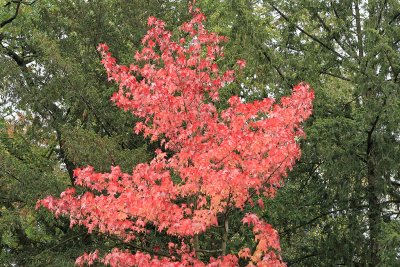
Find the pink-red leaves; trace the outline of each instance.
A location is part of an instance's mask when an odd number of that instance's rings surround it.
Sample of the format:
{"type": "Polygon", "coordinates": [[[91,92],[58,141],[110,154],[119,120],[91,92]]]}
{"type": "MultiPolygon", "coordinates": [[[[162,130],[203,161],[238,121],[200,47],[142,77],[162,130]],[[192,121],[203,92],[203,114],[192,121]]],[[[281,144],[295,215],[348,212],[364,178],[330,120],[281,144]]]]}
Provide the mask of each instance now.
{"type": "MultiPolygon", "coordinates": [[[[120,167],[112,167],[110,173],[96,173],[91,166],[75,170],[76,184],[89,189],[84,195],[76,195],[75,189],[68,189],[58,198],[48,197],[38,203],[58,215],[69,215],[72,225],[78,224],[86,226],[90,232],[95,229],[103,233],[116,235],[127,241],[134,239],[138,233],[147,232],[146,226],[150,224],[170,235],[188,238],[204,232],[218,224],[217,215],[229,209],[241,209],[246,205],[251,205],[256,191],[259,207],[265,208],[261,195],[272,198],[283,182],[283,178],[300,156],[299,145],[296,140],[304,135],[300,124],[311,115],[313,92],[306,83],[294,87],[292,95],[281,99],[280,104],[274,104],[273,98],[244,104],[238,96],[229,98],[229,108],[219,113],[214,104],[219,101],[218,90],[235,79],[235,73],[232,69],[222,73],[216,61],[224,55],[220,44],[227,39],[205,30],[202,24],[206,17],[197,10],[192,11],[193,19],[183,24],[179,30],[190,35],[175,42],[171,40],[172,34],[166,30],[164,22],[152,17],[148,19],[149,30],[142,40],[144,47],[135,54],[135,62],[128,67],[117,64],[117,60],[110,55],[108,45],[100,44],[98,49],[109,78],[119,84],[119,89],[111,98],[116,105],[142,119],[135,127],[136,134],[142,133],[153,141],[161,139],[162,149],[156,151],[156,157],[148,164],[138,164],[131,174],[121,172],[120,167]],[[177,199],[197,199],[188,203],[177,199]],[[174,153],[167,158],[166,150],[174,153]],[[178,181],[171,176],[179,177],[178,181]]],[[[232,254],[209,260],[207,264],[197,259],[190,247],[183,243],[180,247],[170,242],[168,249],[172,256],[160,258],[143,253],[115,250],[99,259],[97,252],[83,255],[75,261],[79,265],[90,264],[97,260],[112,266],[237,266],[238,258],[232,254]],[[172,255],[179,255],[179,260],[172,255]]],[[[252,228],[257,244],[254,252],[245,247],[238,255],[250,260],[249,266],[285,266],[279,255],[280,250],[278,233],[255,214],[247,214],[241,221],[252,228]]],[[[238,60],[237,64],[240,70],[247,64],[244,60],[238,60]]]]}
{"type": "Polygon", "coordinates": [[[245,68],[246,65],[246,61],[242,59],[238,60],[237,60],[236,64],[238,65],[240,69],[241,69],[245,68]]]}

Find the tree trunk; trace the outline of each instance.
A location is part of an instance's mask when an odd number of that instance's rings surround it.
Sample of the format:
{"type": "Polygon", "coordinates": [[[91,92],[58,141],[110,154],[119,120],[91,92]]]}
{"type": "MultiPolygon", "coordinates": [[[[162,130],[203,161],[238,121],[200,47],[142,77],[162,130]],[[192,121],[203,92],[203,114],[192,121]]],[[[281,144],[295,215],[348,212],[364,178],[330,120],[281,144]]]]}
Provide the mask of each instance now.
{"type": "Polygon", "coordinates": [[[379,226],[381,210],[379,199],[378,185],[378,181],[375,170],[375,165],[373,155],[373,151],[374,141],[372,135],[378,120],[379,116],[378,115],[373,124],[371,129],[368,133],[367,144],[367,183],[368,181],[367,190],[367,199],[369,208],[368,211],[369,233],[369,255],[370,259],[369,266],[377,266],[379,263],[379,245],[378,240],[379,230],[379,226]]]}

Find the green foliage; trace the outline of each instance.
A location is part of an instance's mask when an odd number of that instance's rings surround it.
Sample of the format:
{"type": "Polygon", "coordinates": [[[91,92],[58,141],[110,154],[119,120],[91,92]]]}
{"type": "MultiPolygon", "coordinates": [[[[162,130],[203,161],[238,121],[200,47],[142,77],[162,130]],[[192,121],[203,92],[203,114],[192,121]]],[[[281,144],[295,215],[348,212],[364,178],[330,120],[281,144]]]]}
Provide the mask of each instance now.
{"type": "Polygon", "coordinates": [[[136,142],[143,145],[135,149],[122,149],[120,144],[128,137],[132,140],[136,139],[133,132],[127,137],[121,135],[123,134],[110,137],[106,136],[100,136],[93,131],[80,128],[64,128],[61,135],[66,136],[64,147],[66,155],[72,162],[79,162],[80,166],[92,165],[97,171],[109,171],[109,166],[114,165],[119,165],[125,171],[130,172],[133,166],[139,163],[144,162],[150,159],[149,155],[147,152],[147,146],[142,139],[136,142]]]}
{"type": "MultiPolygon", "coordinates": [[[[231,67],[238,59],[245,58],[248,64],[234,84],[221,92],[221,99],[227,98],[238,90],[247,101],[269,95],[279,96],[286,93],[292,85],[304,80],[315,88],[316,98],[313,118],[306,125],[307,139],[301,141],[303,156],[275,200],[267,202],[264,216],[280,231],[284,260],[295,266],[331,266],[339,264],[350,266],[374,266],[376,253],[380,266],[398,266],[399,237],[398,206],[400,201],[399,172],[400,79],[399,16],[400,4],[398,0],[378,1],[284,1],[280,0],[256,1],[243,0],[231,1],[197,0],[208,19],[207,27],[231,38],[224,51],[228,64],[221,68],[231,67]],[[377,229],[374,241],[378,245],[371,248],[370,235],[371,225],[377,229]],[[355,11],[359,3],[360,17],[355,11]]],[[[85,247],[95,246],[105,249],[111,245],[95,237],[88,237],[79,229],[68,229],[68,222],[56,223],[52,216],[33,210],[37,198],[61,192],[72,180],[73,167],[91,164],[99,171],[107,171],[112,164],[121,164],[126,172],[134,164],[148,159],[157,144],[151,144],[132,134],[132,116],[119,111],[108,102],[114,89],[108,82],[95,49],[100,41],[117,48],[113,54],[124,63],[131,61],[131,51],[140,46],[139,39],[146,30],[146,18],[151,15],[164,19],[172,28],[186,17],[187,1],[110,1],[60,1],[40,0],[31,5],[21,4],[17,18],[0,28],[0,112],[3,117],[14,118],[10,124],[0,119],[0,264],[9,265],[16,262],[26,266],[69,266],[85,247]],[[61,162],[67,170],[60,170],[61,162]]],[[[232,223],[229,246],[232,251],[249,241],[240,223],[232,223]]],[[[0,5],[0,23],[12,17],[16,9],[16,1],[1,0],[0,5]]],[[[216,239],[212,236],[199,236],[200,242],[211,243],[216,239]]]]}
{"type": "Polygon", "coordinates": [[[306,124],[307,139],[302,141],[302,158],[290,175],[286,184],[275,199],[267,204],[266,215],[280,231],[284,257],[291,264],[298,266],[329,266],[341,264],[348,266],[390,266],[398,264],[398,243],[394,242],[392,246],[382,243],[392,223],[397,224],[399,196],[399,110],[399,30],[398,1],[242,1],[200,1],[209,19],[210,26],[231,37],[232,48],[228,46],[225,54],[233,60],[237,57],[249,58],[246,73],[237,81],[242,87],[244,97],[249,100],[268,94],[279,96],[293,84],[303,80],[311,83],[316,93],[313,118],[306,124]]]}
{"type": "Polygon", "coordinates": [[[390,221],[383,223],[381,235],[379,240],[382,248],[385,248],[380,251],[380,256],[382,261],[379,266],[395,266],[398,262],[398,256],[400,244],[400,221],[390,221]],[[396,247],[398,249],[392,249],[396,247]]]}

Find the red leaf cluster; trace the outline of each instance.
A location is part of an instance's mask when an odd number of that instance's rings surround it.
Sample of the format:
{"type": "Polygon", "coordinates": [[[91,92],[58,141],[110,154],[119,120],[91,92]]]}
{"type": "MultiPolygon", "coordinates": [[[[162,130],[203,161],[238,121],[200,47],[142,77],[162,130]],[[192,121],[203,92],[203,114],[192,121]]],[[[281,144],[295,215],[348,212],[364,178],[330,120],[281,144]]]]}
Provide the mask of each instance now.
{"type": "MultiPolygon", "coordinates": [[[[313,93],[307,84],[300,84],[294,87],[292,95],[281,99],[278,105],[272,98],[246,103],[236,96],[229,98],[227,110],[218,111],[215,104],[219,102],[219,89],[232,82],[236,76],[233,70],[221,70],[216,61],[223,56],[223,49],[220,45],[226,38],[205,30],[203,24],[205,16],[196,9],[191,20],[179,28],[185,37],[176,42],[172,40],[172,34],[165,29],[165,23],[153,17],[148,19],[149,30],[142,40],[143,48],[135,54],[135,62],[129,66],[118,65],[105,44],[101,44],[98,49],[109,78],[119,84],[119,90],[111,97],[117,106],[132,113],[143,121],[136,124],[135,131],[160,142],[162,147],[150,164],[138,164],[131,174],[121,172],[120,167],[112,167],[110,173],[96,173],[91,166],[75,170],[76,184],[89,190],[80,196],[71,188],[62,193],[60,198],[49,197],[37,203],[57,214],[69,216],[72,225],[84,225],[90,232],[94,229],[100,232],[118,236],[127,242],[134,239],[138,234],[148,232],[146,226],[151,225],[171,236],[188,237],[203,233],[218,224],[217,215],[231,209],[241,209],[256,197],[260,206],[264,205],[261,197],[273,197],[276,191],[282,184],[282,179],[301,155],[297,138],[304,136],[300,124],[311,114],[313,93]]],[[[101,259],[97,253],[85,254],[76,260],[77,265],[90,264],[97,260],[113,266],[237,266],[238,256],[228,255],[215,259],[211,258],[207,264],[198,260],[189,246],[184,243],[180,245],[169,243],[170,256],[161,258],[139,251],[133,253],[116,249],[101,259]]],[[[239,257],[248,258],[251,266],[285,266],[279,255],[279,235],[270,225],[261,220],[254,214],[247,214],[242,221],[252,227],[258,245],[253,253],[248,247],[239,252],[239,257]]],[[[245,67],[245,61],[237,60],[240,69],[245,67]]]]}

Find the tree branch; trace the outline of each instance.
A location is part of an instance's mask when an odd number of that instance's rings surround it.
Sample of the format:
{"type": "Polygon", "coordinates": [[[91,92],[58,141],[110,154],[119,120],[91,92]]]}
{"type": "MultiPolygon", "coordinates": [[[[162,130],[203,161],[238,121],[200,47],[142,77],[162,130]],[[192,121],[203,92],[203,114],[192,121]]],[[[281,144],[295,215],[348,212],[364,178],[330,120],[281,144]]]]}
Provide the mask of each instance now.
{"type": "Polygon", "coordinates": [[[353,3],[355,3],[355,12],[356,28],[357,38],[358,52],[359,62],[361,65],[362,59],[364,56],[363,38],[361,22],[361,18],[359,5],[358,0],[357,0],[353,3]]]}
{"type": "MultiPolygon", "coordinates": [[[[154,251],[154,249],[149,248],[141,246],[138,246],[131,243],[126,243],[124,242],[119,238],[112,235],[108,235],[107,237],[115,241],[121,242],[122,243],[136,250],[146,252],[150,254],[151,255],[155,255],[170,258],[173,256],[174,256],[179,259],[180,259],[180,256],[175,254],[176,255],[172,255],[166,252],[162,251],[154,251]]],[[[95,232],[99,235],[104,233],[102,233],[97,231],[92,231],[95,232]]]]}
{"type": "Polygon", "coordinates": [[[274,64],[273,63],[271,58],[265,50],[260,46],[259,47],[259,48],[264,57],[266,58],[271,65],[277,72],[283,81],[284,79],[285,81],[285,77],[282,72],[279,68],[279,67],[274,64]]]}
{"type": "Polygon", "coordinates": [[[284,231],[279,233],[280,236],[283,236],[298,229],[308,225],[324,217],[337,212],[346,211],[352,209],[364,209],[370,207],[367,205],[361,205],[361,206],[346,208],[332,210],[321,214],[306,222],[293,227],[285,230],[284,231]]]}
{"type": "Polygon", "coordinates": [[[324,74],[330,76],[346,81],[352,81],[351,79],[340,75],[331,73],[324,71],[320,71],[320,74],[324,74]]]}
{"type": "Polygon", "coordinates": [[[390,25],[400,17],[400,12],[398,12],[391,20],[388,24],[390,25]]]}
{"type": "Polygon", "coordinates": [[[291,266],[300,262],[306,259],[320,255],[320,253],[311,253],[313,254],[308,254],[300,257],[294,260],[290,261],[287,262],[287,266],[291,266]]]}
{"type": "Polygon", "coordinates": [[[387,0],[385,0],[383,5],[380,7],[379,14],[375,28],[378,30],[381,24],[382,19],[382,15],[383,11],[385,8],[387,4],[387,0]]]}
{"type": "Polygon", "coordinates": [[[398,187],[400,187],[400,182],[394,181],[390,181],[392,185],[394,185],[398,187]]]}
{"type": "Polygon", "coordinates": [[[19,183],[24,184],[24,182],[17,177],[15,175],[3,168],[3,171],[12,178],[19,182],[19,183]]]}
{"type": "Polygon", "coordinates": [[[343,56],[331,47],[326,44],[320,40],[316,37],[312,35],[296,24],[291,21],[288,16],[284,14],[281,10],[269,1],[267,1],[270,6],[284,19],[289,23],[293,25],[297,29],[304,34],[314,41],[316,42],[326,49],[334,54],[338,57],[342,59],[346,58],[343,56]]]}
{"type": "Polygon", "coordinates": [[[328,31],[331,35],[332,33],[332,37],[344,52],[346,52],[349,56],[354,57],[355,57],[355,54],[350,51],[349,51],[345,48],[343,44],[338,38],[335,34],[333,34],[331,29],[325,22],[316,10],[314,13],[315,17],[316,16],[320,23],[326,31],[328,31]]]}
{"type": "Polygon", "coordinates": [[[31,2],[24,1],[20,0],[14,0],[11,2],[16,3],[20,2],[21,4],[28,5],[32,5],[39,0],[34,0],[31,2]]]}
{"type": "Polygon", "coordinates": [[[84,232],[82,233],[80,233],[64,240],[55,245],[44,250],[40,252],[35,256],[37,256],[45,252],[50,251],[55,248],[68,242],[74,239],[84,235],[88,233],[84,232]]]}
{"type": "Polygon", "coordinates": [[[17,4],[16,7],[15,12],[13,16],[5,20],[0,23],[0,28],[1,28],[10,23],[17,17],[19,12],[20,6],[22,2],[23,1],[12,1],[17,4]]]}
{"type": "Polygon", "coordinates": [[[59,129],[55,129],[56,133],[56,136],[59,147],[59,155],[60,159],[64,162],[70,179],[71,185],[73,188],[75,185],[75,179],[73,174],[74,170],[76,167],[74,163],[75,162],[70,161],[67,156],[65,152],[64,145],[64,140],[62,140],[62,137],[61,132],[59,129]]]}
{"type": "Polygon", "coordinates": [[[228,240],[229,226],[228,215],[229,214],[225,213],[224,218],[224,223],[222,241],[221,252],[222,250],[222,255],[226,255],[227,245],[228,240]]]}

